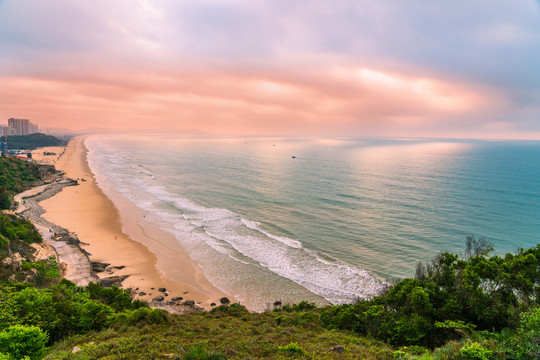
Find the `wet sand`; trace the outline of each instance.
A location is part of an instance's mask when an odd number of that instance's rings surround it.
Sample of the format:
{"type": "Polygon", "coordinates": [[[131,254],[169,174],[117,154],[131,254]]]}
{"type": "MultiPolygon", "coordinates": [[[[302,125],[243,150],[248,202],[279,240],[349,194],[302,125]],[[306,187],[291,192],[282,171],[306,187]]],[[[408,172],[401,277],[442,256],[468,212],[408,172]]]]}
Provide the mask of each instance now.
{"type": "Polygon", "coordinates": [[[84,137],[78,137],[70,142],[62,156],[54,159],[56,168],[65,172],[67,177],[79,180],[80,185],[65,188],[62,192],[40,203],[46,211],[42,216],[46,219],[67,229],[76,234],[83,244],[82,248],[89,252],[91,261],[111,264],[109,271],[96,274],[101,278],[118,275],[130,275],[123,283],[124,288],[130,288],[137,294],[143,291],[146,295],[136,297],[149,301],[164,293],[158,292],[157,288],[167,288],[165,301],[181,296],[186,300],[193,300],[208,310],[212,302],[219,304],[219,298],[228,296],[210,284],[199,267],[191,260],[172,235],[161,230],[156,226],[144,221],[145,213],[120,197],[114,199],[119,208],[98,187],[87,162],[87,150],[84,144],[84,137]]]}

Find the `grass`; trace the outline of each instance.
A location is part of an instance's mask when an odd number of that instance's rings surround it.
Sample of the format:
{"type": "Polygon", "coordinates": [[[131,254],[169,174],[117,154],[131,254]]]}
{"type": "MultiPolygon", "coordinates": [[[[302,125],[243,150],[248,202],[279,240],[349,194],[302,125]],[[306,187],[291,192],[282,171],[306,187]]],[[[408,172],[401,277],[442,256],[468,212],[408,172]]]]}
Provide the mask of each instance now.
{"type": "Polygon", "coordinates": [[[50,348],[46,359],[184,359],[194,358],[193,354],[198,352],[207,354],[207,358],[252,359],[393,359],[393,349],[382,342],[359,337],[350,332],[323,329],[317,321],[304,322],[299,313],[269,313],[255,314],[237,310],[181,315],[169,315],[169,323],[161,325],[142,324],[130,325],[125,322],[117,323],[105,331],[70,337],[61,342],[55,344],[50,348]],[[332,349],[337,346],[342,346],[345,350],[340,354],[332,349]],[[72,350],[76,345],[82,350],[73,354],[72,350]]]}

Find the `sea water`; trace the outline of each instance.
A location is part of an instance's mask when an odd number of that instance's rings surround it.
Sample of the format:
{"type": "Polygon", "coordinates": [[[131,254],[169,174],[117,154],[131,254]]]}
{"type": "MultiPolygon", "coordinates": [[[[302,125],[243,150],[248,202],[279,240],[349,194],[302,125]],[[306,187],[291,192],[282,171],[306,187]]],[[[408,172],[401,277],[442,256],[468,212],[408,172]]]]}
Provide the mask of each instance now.
{"type": "Polygon", "coordinates": [[[399,278],[413,276],[418,262],[431,260],[440,251],[464,252],[466,236],[484,237],[494,245],[496,253],[514,252],[519,248],[534,247],[540,240],[540,142],[407,139],[323,138],[192,138],[159,135],[115,135],[93,135],[85,140],[89,151],[89,163],[99,185],[108,195],[119,194],[147,213],[146,220],[171,233],[203,271],[212,284],[255,310],[262,310],[274,301],[295,302],[302,300],[340,304],[375,295],[389,282],[399,278]]]}

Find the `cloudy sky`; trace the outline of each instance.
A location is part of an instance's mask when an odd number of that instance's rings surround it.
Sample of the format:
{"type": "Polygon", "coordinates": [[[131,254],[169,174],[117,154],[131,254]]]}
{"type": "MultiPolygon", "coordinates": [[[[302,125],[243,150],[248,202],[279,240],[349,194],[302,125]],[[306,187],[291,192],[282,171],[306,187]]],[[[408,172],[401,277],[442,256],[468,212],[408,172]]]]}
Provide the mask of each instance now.
{"type": "Polygon", "coordinates": [[[77,130],[92,127],[146,131],[150,129],[184,130],[195,129],[216,134],[406,136],[540,139],[540,2],[536,0],[455,0],[451,1],[389,0],[266,0],[0,0],[0,123],[6,123],[9,117],[29,118],[43,127],[66,127],[77,130]]]}

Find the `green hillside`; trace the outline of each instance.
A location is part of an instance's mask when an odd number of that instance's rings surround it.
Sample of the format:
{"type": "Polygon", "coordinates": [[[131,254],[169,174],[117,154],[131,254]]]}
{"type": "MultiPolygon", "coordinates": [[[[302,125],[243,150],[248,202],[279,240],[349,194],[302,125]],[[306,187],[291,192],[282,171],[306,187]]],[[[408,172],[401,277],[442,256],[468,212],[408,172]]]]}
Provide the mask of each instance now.
{"type": "Polygon", "coordinates": [[[37,165],[16,159],[10,158],[0,157],[0,209],[8,209],[12,200],[14,195],[27,189],[28,187],[26,184],[40,179],[40,171],[37,165]]]}
{"type": "Polygon", "coordinates": [[[209,311],[176,316],[159,309],[149,309],[141,301],[132,301],[128,290],[105,288],[95,284],[80,288],[65,280],[41,290],[30,284],[0,283],[0,352],[7,356],[54,359],[459,359],[538,359],[540,354],[540,246],[499,257],[489,255],[491,246],[484,241],[470,238],[464,256],[448,253],[442,254],[429,263],[419,265],[416,278],[401,280],[379,297],[354,304],[318,308],[305,302],[264,313],[251,313],[239,304],[224,305],[209,311]]]}
{"type": "MultiPolygon", "coordinates": [[[[12,150],[17,149],[32,150],[41,147],[60,146],[64,146],[68,143],[51,135],[47,135],[40,133],[34,133],[34,134],[18,136],[7,136],[8,149],[12,150]]],[[[2,143],[4,140],[2,137],[2,143]]]]}

